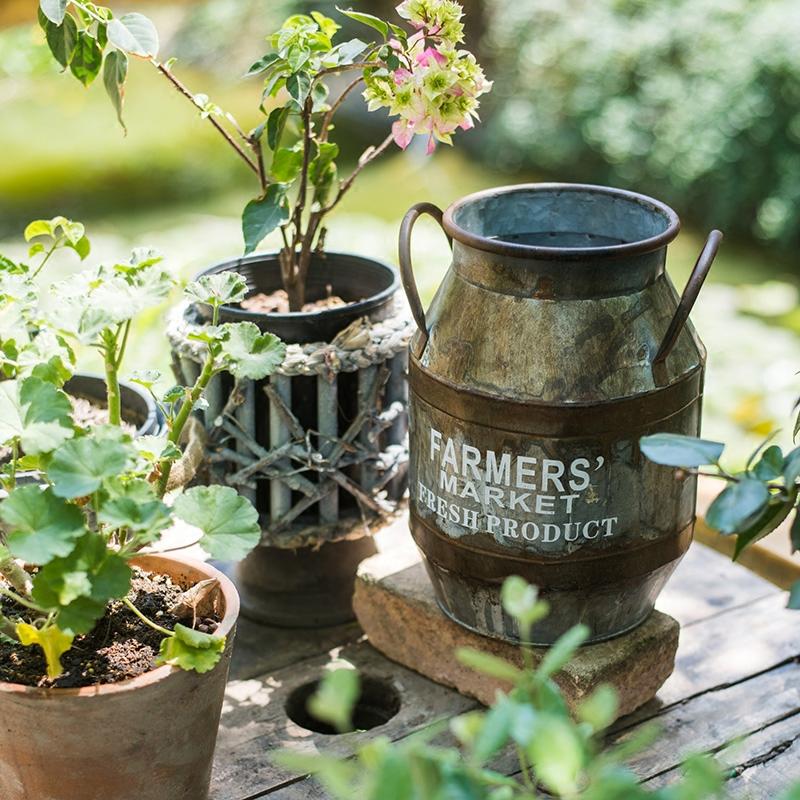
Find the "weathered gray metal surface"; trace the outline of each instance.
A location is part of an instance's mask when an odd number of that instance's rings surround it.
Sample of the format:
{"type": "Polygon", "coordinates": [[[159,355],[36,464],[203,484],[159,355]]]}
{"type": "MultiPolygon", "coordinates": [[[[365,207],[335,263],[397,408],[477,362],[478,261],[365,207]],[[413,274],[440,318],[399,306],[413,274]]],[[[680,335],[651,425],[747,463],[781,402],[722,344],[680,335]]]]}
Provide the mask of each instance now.
{"type": "MultiPolygon", "coordinates": [[[[548,643],[579,620],[590,625],[593,641],[617,635],[642,622],[691,539],[696,491],[695,479],[676,481],[671,471],[648,462],[638,451],[639,436],[658,431],[695,434],[699,431],[705,352],[690,324],[671,326],[679,299],[664,270],[667,244],[676,236],[680,225],[673,210],[641,195],[598,187],[540,184],[496,190],[467,197],[450,207],[443,217],[444,230],[453,241],[453,262],[427,313],[423,313],[413,286],[408,244],[412,224],[421,212],[442,219],[439,210],[425,204],[409,211],[401,233],[401,267],[412,310],[421,329],[412,342],[410,372],[411,526],[444,611],[462,624],[487,635],[514,639],[518,633],[499,605],[499,588],[506,575],[519,574],[536,583],[552,604],[551,615],[533,631],[536,643],[548,643]]],[[[684,322],[718,246],[719,234],[714,232],[699,261],[680,311],[684,322]]]]}

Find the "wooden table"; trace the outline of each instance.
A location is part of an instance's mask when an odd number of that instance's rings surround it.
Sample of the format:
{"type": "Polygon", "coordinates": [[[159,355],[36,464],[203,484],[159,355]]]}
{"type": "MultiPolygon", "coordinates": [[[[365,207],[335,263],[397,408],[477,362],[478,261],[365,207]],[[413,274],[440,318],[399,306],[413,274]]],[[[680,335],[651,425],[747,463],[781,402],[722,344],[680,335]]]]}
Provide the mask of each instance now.
{"type": "MultiPolygon", "coordinates": [[[[800,779],[800,614],[785,609],[786,595],[775,586],[705,546],[694,543],[657,605],[680,621],[682,630],[675,671],[654,700],[616,724],[610,736],[614,742],[631,736],[644,722],[657,721],[662,735],[630,765],[649,785],[665,785],[679,775],[681,760],[691,752],[714,751],[734,770],[729,786],[733,797],[773,798],[793,780],[800,779]],[[720,753],[733,740],[739,743],[720,753]]],[[[220,728],[211,793],[212,800],[250,800],[267,797],[277,800],[317,800],[326,796],[311,779],[292,774],[271,764],[270,754],[284,747],[349,755],[358,743],[378,733],[398,740],[438,720],[473,709],[477,703],[387,660],[365,642],[356,623],[322,630],[290,630],[265,627],[242,620],[239,628],[230,683],[220,728]],[[291,691],[318,678],[326,664],[335,658],[346,659],[366,675],[390,681],[400,695],[401,709],[388,723],[370,732],[328,736],[302,729],[288,719],[283,708],[291,691]]]]}

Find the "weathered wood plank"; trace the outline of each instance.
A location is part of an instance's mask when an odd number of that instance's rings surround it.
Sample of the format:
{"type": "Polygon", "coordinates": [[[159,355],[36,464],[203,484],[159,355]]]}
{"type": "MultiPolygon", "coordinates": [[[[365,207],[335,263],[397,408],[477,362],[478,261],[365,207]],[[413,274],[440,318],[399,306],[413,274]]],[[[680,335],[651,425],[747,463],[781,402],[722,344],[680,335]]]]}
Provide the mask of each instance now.
{"type": "MultiPolygon", "coordinates": [[[[212,800],[243,800],[295,780],[297,776],[271,763],[270,754],[284,747],[309,752],[322,751],[342,756],[351,755],[358,744],[370,739],[376,733],[367,731],[335,736],[314,733],[300,727],[287,718],[284,708],[289,696],[294,689],[316,680],[334,659],[330,654],[296,664],[259,679],[234,681],[229,684],[221,721],[212,784],[212,800]]],[[[365,642],[336,650],[335,656],[357,668],[361,674],[387,682],[399,694],[401,706],[397,715],[380,727],[380,734],[395,739],[400,739],[440,719],[445,719],[476,706],[476,702],[461,696],[387,660],[365,642]]]]}
{"type": "MultiPolygon", "coordinates": [[[[772,800],[790,783],[800,780],[800,710],[787,717],[767,726],[741,741],[735,742],[715,755],[716,760],[729,771],[730,779],[727,785],[728,796],[747,798],[751,800],[772,800]]],[[[660,788],[676,781],[682,776],[682,767],[677,767],[652,778],[646,782],[649,787],[660,788]]]]}

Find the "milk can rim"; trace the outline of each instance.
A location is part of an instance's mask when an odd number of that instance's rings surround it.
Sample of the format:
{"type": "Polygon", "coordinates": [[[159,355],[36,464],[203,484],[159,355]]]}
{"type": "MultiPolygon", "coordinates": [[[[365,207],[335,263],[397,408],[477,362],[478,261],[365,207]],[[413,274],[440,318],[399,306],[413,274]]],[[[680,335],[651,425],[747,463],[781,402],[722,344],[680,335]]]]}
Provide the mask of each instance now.
{"type": "Polygon", "coordinates": [[[654,251],[666,246],[676,238],[681,226],[677,213],[668,205],[649,196],[628,190],[593,184],[550,182],[505,185],[488,189],[469,194],[452,203],[444,212],[443,223],[446,232],[454,239],[473,248],[502,255],[558,260],[578,260],[637,255],[654,251]],[[555,247],[507,242],[471,233],[453,222],[455,213],[469,203],[494,196],[534,191],[555,191],[580,191],[613,196],[643,205],[664,215],[667,221],[665,230],[654,236],[624,244],[593,247],[555,247]]]}

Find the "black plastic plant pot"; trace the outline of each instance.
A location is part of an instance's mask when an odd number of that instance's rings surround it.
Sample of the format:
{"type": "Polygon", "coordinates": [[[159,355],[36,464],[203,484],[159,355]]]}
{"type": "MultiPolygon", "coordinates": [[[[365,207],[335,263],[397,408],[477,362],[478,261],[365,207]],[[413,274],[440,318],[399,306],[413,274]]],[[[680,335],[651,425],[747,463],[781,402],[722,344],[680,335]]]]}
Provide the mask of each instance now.
{"type": "MultiPolygon", "coordinates": [[[[253,321],[264,332],[271,332],[286,342],[302,344],[320,341],[329,341],[356,319],[367,316],[375,322],[392,315],[393,299],[400,285],[398,273],[393,266],[376,260],[350,254],[328,252],[312,256],[306,287],[306,301],[311,302],[322,299],[331,294],[341,297],[347,305],[309,312],[265,313],[251,311],[234,305],[221,306],[219,322],[253,321]]],[[[277,254],[257,254],[224,261],[200,272],[195,278],[226,271],[237,271],[247,280],[249,297],[261,293],[269,294],[283,287],[277,254]]],[[[204,319],[210,319],[211,311],[209,306],[199,305],[198,310],[204,319]]]]}
{"type": "MultiPolygon", "coordinates": [[[[143,388],[131,383],[120,381],[121,411],[123,420],[136,427],[136,436],[158,435],[163,431],[164,425],[163,415],[153,399],[143,388]]],[[[74,397],[81,397],[105,407],[106,401],[106,385],[103,376],[87,373],[77,373],[64,384],[64,391],[74,397]]]]}

